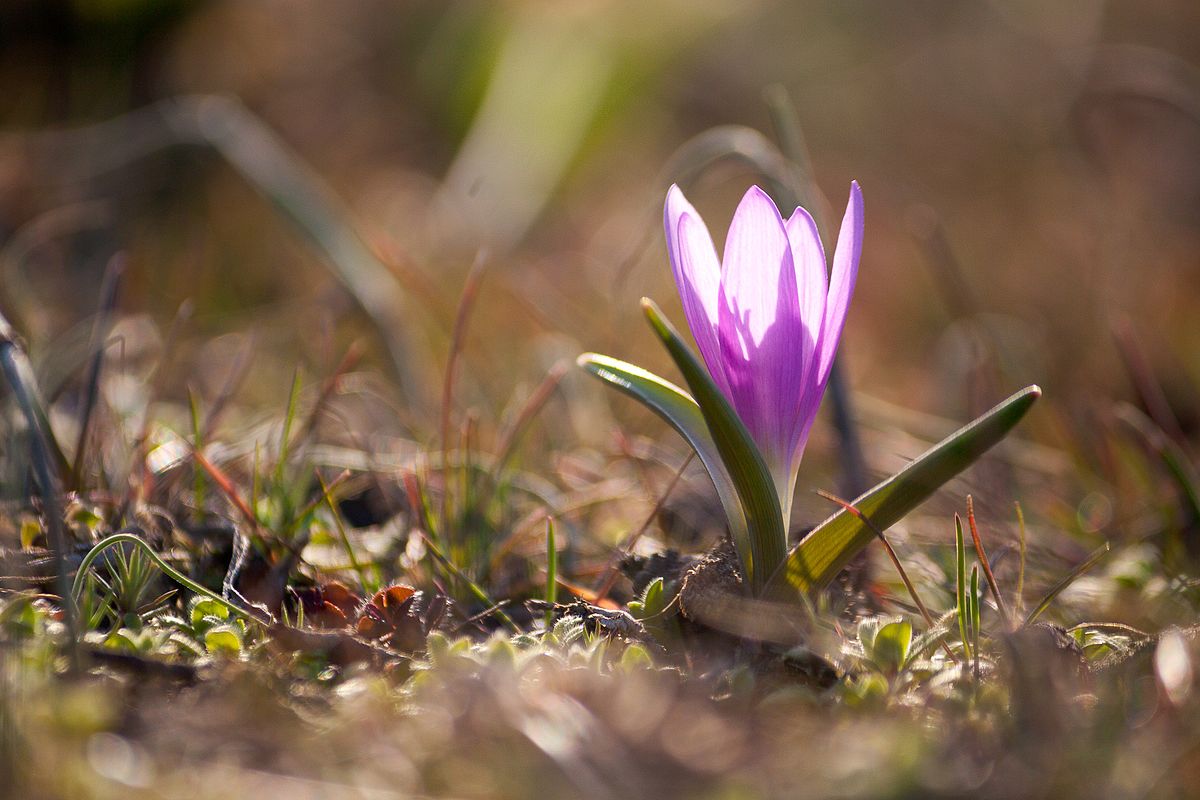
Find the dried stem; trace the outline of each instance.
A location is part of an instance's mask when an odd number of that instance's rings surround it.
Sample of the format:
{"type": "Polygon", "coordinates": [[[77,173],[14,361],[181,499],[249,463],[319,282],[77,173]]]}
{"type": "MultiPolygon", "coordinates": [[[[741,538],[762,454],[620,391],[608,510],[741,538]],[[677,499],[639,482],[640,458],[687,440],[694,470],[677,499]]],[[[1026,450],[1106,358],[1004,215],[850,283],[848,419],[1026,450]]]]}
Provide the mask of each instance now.
{"type": "Polygon", "coordinates": [[[631,534],[621,546],[611,556],[604,572],[603,578],[596,591],[596,597],[592,602],[597,605],[606,598],[608,593],[617,580],[619,563],[632,549],[644,534],[661,511],[666,501],[682,477],[695,456],[695,451],[691,451],[657,501],[654,507],[638,529],[631,534]]]}
{"type": "MultiPolygon", "coordinates": [[[[934,628],[937,624],[916,589],[899,559],[897,554],[880,529],[852,503],[823,490],[817,490],[818,495],[843,507],[846,511],[862,521],[876,536],[880,540],[911,596],[929,627],[934,628]]],[[[942,646],[950,658],[957,664],[957,659],[947,644],[943,641],[942,646]]]]}
{"type": "Polygon", "coordinates": [[[1005,628],[1011,629],[1011,619],[991,567],[977,527],[972,496],[967,495],[967,511],[968,525],[972,536],[974,547],[995,600],[1005,628]]]}
{"type": "Polygon", "coordinates": [[[481,284],[488,261],[485,252],[480,251],[466,279],[460,299],[452,332],[442,390],[440,427],[442,454],[442,491],[440,520],[442,536],[449,537],[449,476],[450,424],[457,362],[465,339],[471,312],[481,284]]]}

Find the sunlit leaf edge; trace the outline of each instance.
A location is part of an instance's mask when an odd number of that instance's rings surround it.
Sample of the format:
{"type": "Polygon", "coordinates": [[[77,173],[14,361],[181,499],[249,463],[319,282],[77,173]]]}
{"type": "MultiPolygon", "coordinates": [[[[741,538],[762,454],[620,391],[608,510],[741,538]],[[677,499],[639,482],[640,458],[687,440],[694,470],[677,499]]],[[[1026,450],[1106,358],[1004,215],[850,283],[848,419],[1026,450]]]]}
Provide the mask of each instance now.
{"type": "MultiPolygon", "coordinates": [[[[765,461],[742,422],[705,369],[655,303],[644,297],[641,303],[648,320],[682,374],[701,412],[741,500],[751,544],[751,568],[745,570],[755,594],[759,594],[767,581],[783,564],[787,540],[779,499],[765,461]]],[[[746,554],[740,554],[746,569],[746,554]]]]}
{"type": "Polygon", "coordinates": [[[699,407],[690,395],[674,384],[644,369],[612,357],[594,353],[585,353],[577,358],[578,366],[607,384],[638,401],[664,419],[692,446],[714,484],[737,548],[741,551],[749,547],[748,532],[737,491],[705,422],[699,407]]]}
{"type": "MultiPolygon", "coordinates": [[[[852,504],[880,530],[888,528],[929,497],[939,488],[973,463],[985,452],[1004,438],[1022,418],[1041,394],[1041,389],[1034,384],[1014,394],[977,419],[956,431],[931,448],[902,470],[857,498],[852,504]]],[[[770,581],[773,586],[783,583],[803,592],[813,592],[824,587],[872,540],[874,533],[866,523],[843,508],[820,524],[789,552],[783,567],[770,581]]]]}

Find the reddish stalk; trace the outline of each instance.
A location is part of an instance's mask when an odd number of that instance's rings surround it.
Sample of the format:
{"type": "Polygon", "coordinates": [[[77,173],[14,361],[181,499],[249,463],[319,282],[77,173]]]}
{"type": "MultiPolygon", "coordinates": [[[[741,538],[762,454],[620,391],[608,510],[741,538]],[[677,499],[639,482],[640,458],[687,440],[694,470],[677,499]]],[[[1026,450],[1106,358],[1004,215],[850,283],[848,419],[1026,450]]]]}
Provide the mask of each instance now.
{"type": "MultiPolygon", "coordinates": [[[[916,589],[899,560],[898,555],[886,538],[883,532],[864,514],[852,503],[823,490],[818,489],[816,494],[841,506],[848,512],[860,520],[873,532],[883,545],[893,565],[897,571],[927,624],[932,630],[937,624],[916,589]]],[[[953,662],[958,663],[958,659],[943,640],[942,647],[953,662]]]]}
{"type": "Polygon", "coordinates": [[[967,495],[967,516],[969,528],[972,536],[974,547],[996,603],[999,612],[1006,629],[1011,629],[1011,619],[999,589],[998,584],[993,573],[977,527],[974,511],[972,495],[967,495]]]}

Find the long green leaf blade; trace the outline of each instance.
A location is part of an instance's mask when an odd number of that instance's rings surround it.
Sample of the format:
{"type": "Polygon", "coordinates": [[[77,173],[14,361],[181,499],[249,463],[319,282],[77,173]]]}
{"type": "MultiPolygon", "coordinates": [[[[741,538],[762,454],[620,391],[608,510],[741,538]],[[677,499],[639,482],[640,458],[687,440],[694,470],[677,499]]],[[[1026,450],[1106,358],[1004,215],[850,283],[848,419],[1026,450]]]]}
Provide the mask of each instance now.
{"type": "MultiPolygon", "coordinates": [[[[1013,395],[974,421],[955,432],[916,459],[904,469],[857,498],[853,504],[881,530],[888,528],[929,497],[940,487],[968,467],[990,448],[1004,438],[1022,418],[1041,394],[1040,387],[1030,386],[1013,395]]],[[[781,581],[802,592],[812,592],[825,587],[852,558],[872,541],[874,533],[863,521],[842,509],[814,529],[788,554],[785,565],[773,579],[773,584],[781,581]]]]}
{"type": "Polygon", "coordinates": [[[593,353],[585,353],[577,358],[577,364],[587,372],[643,404],[670,424],[694,449],[711,478],[728,521],[739,552],[749,547],[745,520],[736,489],[722,461],[716,444],[710,434],[699,407],[691,397],[679,387],[662,378],[639,367],[617,359],[593,353]]]}
{"type": "Polygon", "coordinates": [[[701,412],[736,489],[745,513],[750,542],[750,553],[739,551],[744,572],[756,595],[760,594],[767,581],[784,562],[787,540],[780,502],[767,466],[745,427],[706,370],[653,301],[645,297],[641,303],[649,321],[683,375],[701,412]]]}

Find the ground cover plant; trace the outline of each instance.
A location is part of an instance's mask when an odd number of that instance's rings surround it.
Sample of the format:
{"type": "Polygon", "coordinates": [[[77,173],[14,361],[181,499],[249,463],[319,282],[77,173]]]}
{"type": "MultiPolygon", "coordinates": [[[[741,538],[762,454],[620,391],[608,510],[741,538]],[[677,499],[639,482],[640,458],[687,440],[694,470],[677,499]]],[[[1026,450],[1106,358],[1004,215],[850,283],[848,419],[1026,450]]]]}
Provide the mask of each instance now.
{"type": "Polygon", "coordinates": [[[1181,5],[1131,20],[1116,2],[1065,19],[1051,8],[744,5],[679,7],[347,3],[337,11],[314,0],[293,5],[120,3],[0,10],[0,787],[9,798],[202,797],[1189,797],[1200,779],[1196,677],[1200,495],[1195,328],[1197,74],[1186,53],[1121,38],[1200,26],[1181,5]]]}

